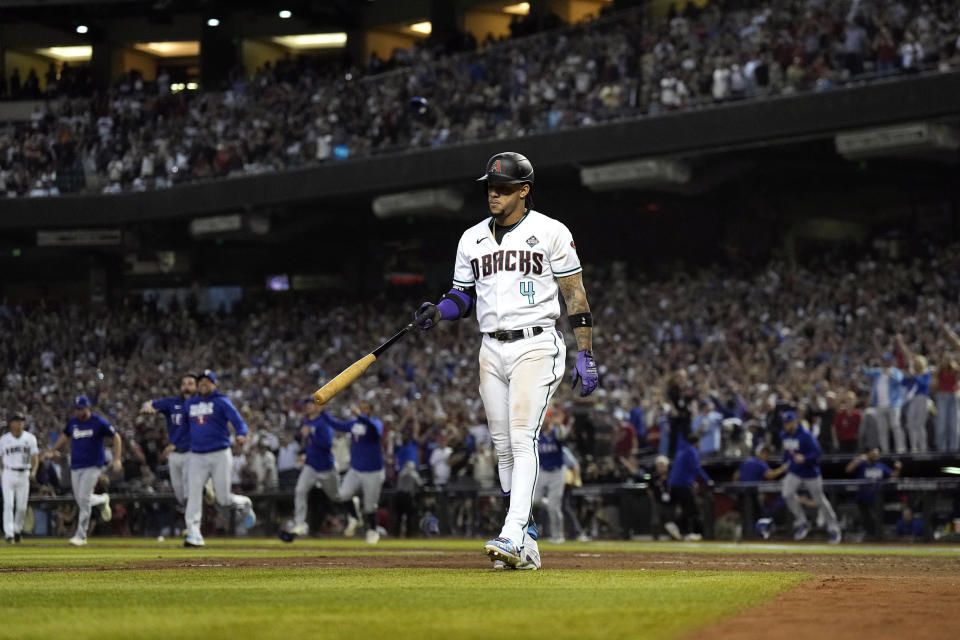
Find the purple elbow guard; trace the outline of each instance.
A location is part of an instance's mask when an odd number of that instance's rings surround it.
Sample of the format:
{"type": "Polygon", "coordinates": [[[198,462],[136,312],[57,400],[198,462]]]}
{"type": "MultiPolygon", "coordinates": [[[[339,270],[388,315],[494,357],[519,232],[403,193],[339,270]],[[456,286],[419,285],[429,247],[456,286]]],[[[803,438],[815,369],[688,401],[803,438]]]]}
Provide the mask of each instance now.
{"type": "Polygon", "coordinates": [[[446,320],[454,320],[460,318],[460,309],[452,299],[444,298],[437,305],[437,309],[440,311],[441,319],[446,320]]]}
{"type": "Polygon", "coordinates": [[[472,304],[472,298],[466,293],[454,288],[445,294],[437,306],[443,320],[455,320],[467,316],[472,304]]]}

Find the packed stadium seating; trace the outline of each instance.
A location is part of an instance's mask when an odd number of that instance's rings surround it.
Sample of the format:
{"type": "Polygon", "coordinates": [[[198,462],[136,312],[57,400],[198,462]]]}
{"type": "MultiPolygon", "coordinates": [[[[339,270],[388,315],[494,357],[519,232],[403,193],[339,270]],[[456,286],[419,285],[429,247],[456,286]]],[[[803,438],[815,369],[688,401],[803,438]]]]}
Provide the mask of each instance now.
{"type": "MultiPolygon", "coordinates": [[[[832,0],[808,3],[780,0],[768,2],[710,3],[700,10],[691,3],[659,20],[643,21],[636,11],[602,17],[592,22],[487,44],[479,51],[446,54],[427,46],[399,52],[386,64],[374,59],[361,68],[307,58],[235,73],[225,91],[168,93],[168,82],[144,83],[135,72],[123,78],[108,95],[84,95],[88,85],[79,69],[68,73],[28,123],[9,125],[0,134],[0,194],[10,197],[49,196],[82,189],[107,193],[165,188],[182,182],[284,170],[371,154],[516,136],[729,102],[807,91],[823,91],[909,73],[947,71],[960,65],[960,27],[953,2],[916,4],[888,1],[867,4],[832,0]]],[[[37,97],[37,90],[18,79],[8,90],[15,97],[37,97]]]]}

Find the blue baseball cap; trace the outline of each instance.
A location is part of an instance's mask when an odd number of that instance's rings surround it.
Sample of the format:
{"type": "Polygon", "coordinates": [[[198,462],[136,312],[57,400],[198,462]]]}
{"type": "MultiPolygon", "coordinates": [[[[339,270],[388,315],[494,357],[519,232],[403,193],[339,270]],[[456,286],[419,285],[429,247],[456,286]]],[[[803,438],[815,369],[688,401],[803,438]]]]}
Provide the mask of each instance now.
{"type": "Polygon", "coordinates": [[[789,410],[781,413],[781,418],[783,423],[794,421],[798,419],[796,411],[789,410]]]}
{"type": "Polygon", "coordinates": [[[205,378],[209,379],[213,384],[218,384],[216,374],[212,370],[206,369],[198,376],[198,380],[205,378]]]}
{"type": "Polygon", "coordinates": [[[91,404],[89,398],[85,395],[77,395],[74,400],[74,408],[79,409],[88,408],[91,404]]]}

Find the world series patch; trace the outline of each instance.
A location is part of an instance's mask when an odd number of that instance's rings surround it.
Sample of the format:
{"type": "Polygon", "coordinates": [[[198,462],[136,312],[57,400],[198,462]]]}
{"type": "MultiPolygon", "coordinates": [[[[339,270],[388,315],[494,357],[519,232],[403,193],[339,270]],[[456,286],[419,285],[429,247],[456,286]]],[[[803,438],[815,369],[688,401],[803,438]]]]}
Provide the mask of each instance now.
{"type": "Polygon", "coordinates": [[[538,240],[535,236],[532,236],[526,240],[527,244],[532,247],[536,245],[539,241],[538,240]]]}

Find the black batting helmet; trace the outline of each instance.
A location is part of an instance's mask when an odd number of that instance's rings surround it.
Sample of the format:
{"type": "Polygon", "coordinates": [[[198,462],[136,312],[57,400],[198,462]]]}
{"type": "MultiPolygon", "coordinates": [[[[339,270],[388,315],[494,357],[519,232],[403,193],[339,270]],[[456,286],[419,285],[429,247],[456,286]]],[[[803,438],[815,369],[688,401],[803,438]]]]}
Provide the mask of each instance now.
{"type": "Polygon", "coordinates": [[[516,184],[528,184],[532,186],[534,182],[534,171],[531,163],[525,156],[514,152],[502,152],[493,156],[487,161],[485,173],[477,181],[516,184]]]}

